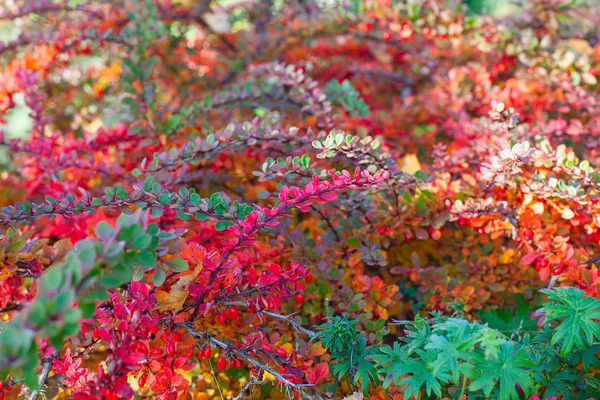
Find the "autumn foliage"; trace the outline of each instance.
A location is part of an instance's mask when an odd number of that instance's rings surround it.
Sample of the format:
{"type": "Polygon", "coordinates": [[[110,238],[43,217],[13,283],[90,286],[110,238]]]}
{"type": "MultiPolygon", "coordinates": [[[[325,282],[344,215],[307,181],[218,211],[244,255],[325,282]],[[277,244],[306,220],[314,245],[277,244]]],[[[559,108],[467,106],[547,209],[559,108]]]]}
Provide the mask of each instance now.
{"type": "Polygon", "coordinates": [[[0,315],[0,399],[17,395],[63,399],[218,399],[225,398],[386,399],[431,398],[496,399],[591,398],[600,394],[600,169],[600,110],[597,82],[600,44],[598,5],[561,0],[529,0],[505,17],[476,16],[458,2],[439,0],[308,1],[40,0],[23,2],[0,0],[0,28],[14,33],[0,42],[0,315]],[[24,130],[15,133],[16,115],[26,115],[24,130]]]}

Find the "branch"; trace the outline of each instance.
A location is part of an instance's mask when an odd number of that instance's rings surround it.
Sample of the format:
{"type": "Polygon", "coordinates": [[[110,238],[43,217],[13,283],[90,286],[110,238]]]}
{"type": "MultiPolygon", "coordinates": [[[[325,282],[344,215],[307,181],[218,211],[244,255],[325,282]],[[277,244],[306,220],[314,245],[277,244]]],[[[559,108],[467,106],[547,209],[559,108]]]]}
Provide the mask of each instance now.
{"type": "MultiPolygon", "coordinates": [[[[279,320],[285,321],[291,325],[296,331],[302,332],[311,337],[316,336],[316,332],[304,327],[295,321],[291,318],[294,314],[287,315],[287,316],[275,313],[270,311],[264,310],[257,310],[256,313],[259,314],[263,314],[279,320]]],[[[227,305],[248,307],[248,302],[242,301],[234,301],[232,302],[226,302],[227,305]]]]}
{"type": "Polygon", "coordinates": [[[38,397],[43,386],[45,385],[52,367],[54,357],[58,357],[58,353],[53,353],[51,357],[45,358],[42,360],[43,364],[43,368],[41,373],[40,373],[38,381],[40,389],[39,391],[33,391],[30,396],[28,400],[36,400],[38,397]]]}
{"type": "Polygon", "coordinates": [[[256,368],[264,370],[273,376],[286,386],[298,391],[304,399],[312,400],[316,399],[303,389],[309,387],[314,387],[314,385],[308,384],[296,384],[291,382],[282,375],[267,365],[251,357],[244,351],[239,350],[224,341],[220,340],[205,332],[200,332],[194,329],[192,323],[188,322],[175,322],[174,325],[184,328],[195,338],[204,341],[208,340],[213,345],[228,351],[245,360],[256,368]]]}
{"type": "Polygon", "coordinates": [[[311,337],[316,336],[316,332],[306,328],[294,321],[291,317],[293,314],[286,316],[280,314],[274,313],[270,311],[263,310],[258,312],[267,315],[273,318],[279,319],[288,322],[295,329],[302,332],[311,337]]]}

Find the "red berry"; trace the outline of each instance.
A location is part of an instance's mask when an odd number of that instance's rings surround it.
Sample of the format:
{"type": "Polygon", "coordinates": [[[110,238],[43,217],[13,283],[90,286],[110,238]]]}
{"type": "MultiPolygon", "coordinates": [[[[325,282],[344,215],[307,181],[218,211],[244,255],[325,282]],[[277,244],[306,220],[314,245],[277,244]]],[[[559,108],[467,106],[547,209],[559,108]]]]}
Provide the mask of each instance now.
{"type": "Polygon", "coordinates": [[[306,277],[305,275],[305,280],[307,283],[311,283],[313,280],[313,275],[311,273],[307,273],[306,277]]]}
{"type": "Polygon", "coordinates": [[[412,236],[408,234],[405,234],[404,237],[404,239],[406,243],[410,243],[412,240],[412,236]]]}
{"type": "Polygon", "coordinates": [[[565,265],[562,263],[560,264],[554,268],[553,273],[553,275],[559,275],[564,272],[565,265]]]}
{"type": "Polygon", "coordinates": [[[280,372],[281,374],[285,374],[287,371],[286,367],[285,366],[281,366],[280,368],[280,372]]]}
{"type": "Polygon", "coordinates": [[[208,359],[212,358],[211,357],[211,350],[210,346],[208,346],[204,349],[203,354],[203,358],[208,359]]]}
{"type": "Polygon", "coordinates": [[[272,346],[270,346],[270,345],[266,343],[262,345],[263,350],[268,353],[272,352],[273,350],[272,346]]]}
{"type": "Polygon", "coordinates": [[[277,348],[277,354],[282,357],[288,356],[287,355],[287,351],[283,348],[277,348]]]}
{"type": "Polygon", "coordinates": [[[228,312],[228,316],[230,320],[237,320],[239,316],[239,313],[237,309],[238,308],[232,307],[229,308],[228,312]]]}
{"type": "Polygon", "coordinates": [[[220,370],[225,370],[227,367],[227,361],[225,357],[221,356],[220,356],[217,361],[217,368],[220,370]]]}
{"type": "Polygon", "coordinates": [[[477,231],[479,235],[483,235],[485,232],[483,228],[478,228],[477,231]]]}
{"type": "Polygon", "coordinates": [[[167,344],[166,349],[167,356],[172,357],[175,353],[175,345],[173,341],[169,341],[167,344]]]}
{"type": "Polygon", "coordinates": [[[549,260],[546,258],[540,258],[536,261],[535,265],[535,269],[538,271],[549,266],[549,260]]]}
{"type": "Polygon", "coordinates": [[[216,322],[221,325],[225,324],[227,318],[225,313],[221,313],[216,316],[216,322]]]}
{"type": "Polygon", "coordinates": [[[4,392],[0,392],[0,400],[4,400],[5,398],[5,394],[4,392]]]}
{"type": "Polygon", "coordinates": [[[258,375],[258,371],[257,369],[253,367],[251,371],[251,373],[253,376],[257,376],[258,375]]]}
{"type": "Polygon", "coordinates": [[[385,31],[382,36],[383,40],[388,41],[392,38],[392,33],[388,31],[385,31]]]}
{"type": "Polygon", "coordinates": [[[158,325],[154,325],[150,328],[150,332],[154,334],[156,334],[158,331],[158,325]]]}
{"type": "Polygon", "coordinates": [[[229,366],[230,364],[230,368],[235,368],[236,366],[236,359],[232,358],[231,360],[230,358],[229,366]]]}
{"type": "Polygon", "coordinates": [[[0,383],[0,392],[3,388],[4,384],[1,380],[0,383]]]}
{"type": "Polygon", "coordinates": [[[299,303],[303,303],[305,301],[305,297],[303,293],[297,293],[295,296],[295,300],[299,303]]]}
{"type": "Polygon", "coordinates": [[[204,350],[206,350],[202,348],[198,350],[197,355],[198,359],[201,360],[204,358],[204,350]]]}
{"type": "Polygon", "coordinates": [[[241,369],[243,366],[243,364],[241,360],[240,359],[236,359],[235,362],[235,367],[239,369],[241,369]]]}
{"type": "Polygon", "coordinates": [[[470,225],[470,220],[466,218],[462,217],[461,216],[458,220],[458,222],[459,226],[464,227],[466,227],[470,225]]]}
{"type": "Polygon", "coordinates": [[[144,373],[144,374],[141,375],[138,380],[138,385],[141,389],[145,385],[148,375],[144,373]]]}

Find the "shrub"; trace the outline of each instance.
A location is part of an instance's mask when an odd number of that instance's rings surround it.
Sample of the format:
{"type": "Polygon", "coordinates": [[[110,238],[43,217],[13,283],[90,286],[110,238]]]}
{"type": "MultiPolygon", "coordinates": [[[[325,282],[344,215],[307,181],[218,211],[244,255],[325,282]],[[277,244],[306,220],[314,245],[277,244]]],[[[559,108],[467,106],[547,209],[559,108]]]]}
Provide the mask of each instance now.
{"type": "Polygon", "coordinates": [[[589,397],[598,395],[599,218],[597,63],[600,56],[596,5],[558,0],[530,0],[506,17],[476,16],[454,1],[250,2],[205,2],[144,0],[15,2],[1,1],[2,32],[0,83],[1,162],[0,255],[0,387],[31,397],[84,398],[241,398],[245,397],[358,398],[462,397],[479,398],[589,397]]]}

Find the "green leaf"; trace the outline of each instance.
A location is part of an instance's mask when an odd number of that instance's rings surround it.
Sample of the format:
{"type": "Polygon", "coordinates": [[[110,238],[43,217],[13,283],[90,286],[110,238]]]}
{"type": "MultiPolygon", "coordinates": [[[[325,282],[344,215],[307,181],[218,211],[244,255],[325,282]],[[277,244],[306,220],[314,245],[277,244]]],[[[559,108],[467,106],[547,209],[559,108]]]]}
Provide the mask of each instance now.
{"type": "Polygon", "coordinates": [[[171,259],[165,260],[165,263],[170,266],[173,271],[176,272],[181,272],[185,271],[189,268],[188,263],[184,260],[180,258],[175,258],[171,259]]]}
{"type": "Polygon", "coordinates": [[[410,358],[400,365],[394,372],[400,376],[408,374],[409,376],[398,380],[397,385],[409,385],[405,388],[404,399],[408,399],[412,397],[419,397],[420,390],[424,386],[427,393],[430,397],[432,392],[436,394],[438,398],[442,398],[442,383],[450,382],[451,375],[443,370],[436,370],[432,367],[433,355],[421,350],[417,350],[415,354],[420,356],[422,360],[417,360],[410,358]]]}
{"type": "Polygon", "coordinates": [[[59,264],[51,267],[44,273],[40,279],[40,285],[43,290],[47,292],[51,292],[58,289],[62,285],[63,281],[63,271],[61,267],[64,264],[59,264]]]}
{"type": "Polygon", "coordinates": [[[100,221],[96,226],[96,235],[100,238],[105,241],[109,240],[113,233],[113,229],[111,225],[108,222],[104,221],[100,221]]]}
{"type": "Polygon", "coordinates": [[[218,231],[222,231],[233,225],[233,223],[229,221],[220,221],[215,224],[215,229],[218,231]]]}
{"type": "Polygon", "coordinates": [[[517,400],[520,398],[515,383],[519,384],[525,393],[527,399],[533,391],[534,386],[532,376],[532,370],[538,366],[530,360],[528,348],[519,346],[513,342],[505,342],[500,348],[500,352],[497,358],[492,359],[480,364],[480,374],[469,386],[469,391],[474,391],[483,390],[486,397],[490,397],[492,392],[498,384],[499,387],[498,399],[517,400]]]}
{"type": "Polygon", "coordinates": [[[562,320],[554,331],[551,341],[551,346],[560,343],[561,347],[560,352],[561,357],[565,357],[572,351],[574,347],[581,349],[591,345],[600,340],[600,323],[596,322],[600,319],[600,300],[587,296],[585,292],[579,289],[571,287],[562,287],[553,289],[541,291],[549,296],[553,303],[547,303],[541,307],[539,311],[545,313],[547,321],[558,320],[562,320]]]}
{"type": "Polygon", "coordinates": [[[304,154],[301,158],[301,163],[304,169],[308,169],[310,166],[311,160],[309,155],[308,154],[304,154]]]}
{"type": "Polygon", "coordinates": [[[486,310],[479,312],[479,315],[482,319],[490,327],[498,330],[505,334],[509,335],[515,332],[529,332],[537,329],[537,322],[529,317],[532,311],[528,302],[524,300],[523,294],[515,296],[516,307],[507,308],[499,308],[486,310]]]}
{"type": "Polygon", "coordinates": [[[361,335],[353,347],[351,342],[348,350],[332,353],[331,358],[332,363],[331,368],[334,374],[341,378],[348,375],[349,371],[353,371],[353,383],[356,384],[360,383],[362,391],[366,394],[371,386],[380,384],[379,378],[375,364],[370,358],[378,352],[375,347],[366,348],[366,339],[361,335]]]}
{"type": "Polygon", "coordinates": [[[148,234],[142,234],[133,239],[132,245],[133,247],[139,250],[143,250],[147,248],[150,244],[152,240],[152,236],[148,234]]]}
{"type": "Polygon", "coordinates": [[[201,201],[201,196],[197,193],[192,193],[189,198],[190,203],[194,205],[199,205],[201,201]]]}
{"type": "Polygon", "coordinates": [[[154,270],[153,279],[153,284],[156,286],[160,286],[165,282],[167,274],[166,273],[162,268],[157,268],[154,270]]]}
{"type": "Polygon", "coordinates": [[[156,252],[147,250],[143,250],[136,254],[135,260],[136,264],[137,264],[146,269],[156,267],[157,257],[156,252]]]}

